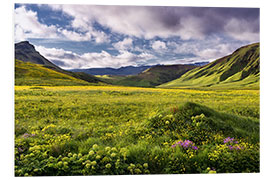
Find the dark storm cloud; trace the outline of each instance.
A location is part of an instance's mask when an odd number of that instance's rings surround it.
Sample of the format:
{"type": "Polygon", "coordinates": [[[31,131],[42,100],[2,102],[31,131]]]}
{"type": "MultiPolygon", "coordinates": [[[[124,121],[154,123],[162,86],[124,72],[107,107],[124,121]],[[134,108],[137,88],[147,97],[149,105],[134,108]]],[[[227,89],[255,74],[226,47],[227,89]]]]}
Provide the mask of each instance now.
{"type": "Polygon", "coordinates": [[[254,40],[258,38],[259,26],[259,8],[226,8],[204,7],[193,7],[145,6],[98,6],[60,5],[55,6],[51,5],[53,9],[56,9],[60,10],[74,18],[71,24],[74,28],[83,30],[94,29],[93,26],[96,22],[102,26],[107,28],[114,32],[125,35],[133,36],[141,38],[150,39],[157,37],[166,38],[174,36],[178,36],[185,40],[192,39],[204,39],[206,36],[214,34],[222,34],[227,35],[236,39],[241,39],[249,38],[249,40],[254,40]]]}
{"type": "MultiPolygon", "coordinates": [[[[193,23],[192,20],[194,18],[199,20],[200,25],[198,31],[202,32],[205,35],[209,35],[213,33],[224,33],[227,31],[225,28],[230,21],[234,19],[240,23],[245,21],[245,30],[250,32],[259,33],[259,8],[219,8],[211,7],[213,8],[205,7],[150,7],[149,9],[156,15],[156,20],[160,22],[166,29],[175,30],[182,28],[185,28],[185,24],[180,23],[185,19],[190,18],[192,22],[184,22],[187,23],[193,23]]],[[[239,29],[239,33],[243,30],[239,29]]]]}

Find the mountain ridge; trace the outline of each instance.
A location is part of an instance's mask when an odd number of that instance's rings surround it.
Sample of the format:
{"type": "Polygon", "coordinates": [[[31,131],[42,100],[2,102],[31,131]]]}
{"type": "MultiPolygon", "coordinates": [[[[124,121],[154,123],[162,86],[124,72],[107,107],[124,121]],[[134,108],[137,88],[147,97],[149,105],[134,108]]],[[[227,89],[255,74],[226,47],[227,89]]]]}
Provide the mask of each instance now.
{"type": "Polygon", "coordinates": [[[157,86],[164,88],[178,88],[182,87],[186,88],[207,87],[221,87],[225,88],[225,86],[238,87],[250,87],[259,88],[259,79],[260,73],[259,68],[260,62],[259,43],[254,43],[239,48],[229,55],[218,59],[204,66],[196,68],[184,74],[184,75],[177,79],[164,84],[157,86]]]}

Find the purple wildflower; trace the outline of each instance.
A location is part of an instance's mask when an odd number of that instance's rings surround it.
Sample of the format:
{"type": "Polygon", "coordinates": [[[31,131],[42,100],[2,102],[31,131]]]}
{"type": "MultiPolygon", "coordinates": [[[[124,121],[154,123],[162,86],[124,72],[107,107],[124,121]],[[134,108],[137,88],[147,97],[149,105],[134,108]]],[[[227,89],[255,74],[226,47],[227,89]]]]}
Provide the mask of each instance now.
{"type": "Polygon", "coordinates": [[[176,146],[176,144],[174,144],[170,147],[175,148],[176,146]]]}
{"type": "Polygon", "coordinates": [[[33,137],[37,135],[33,134],[24,133],[22,136],[23,136],[23,138],[33,137]]]}
{"type": "Polygon", "coordinates": [[[20,147],[18,147],[18,151],[21,152],[23,152],[23,149],[20,147]]]}
{"type": "Polygon", "coordinates": [[[229,143],[239,144],[237,143],[240,143],[233,138],[228,137],[223,140],[224,144],[229,143]]]}
{"type": "Polygon", "coordinates": [[[189,140],[183,140],[185,141],[179,140],[181,141],[177,142],[171,146],[173,148],[177,146],[179,146],[185,149],[191,148],[195,150],[198,150],[198,147],[193,145],[195,144],[191,141],[189,140]]]}
{"type": "Polygon", "coordinates": [[[234,138],[226,137],[228,138],[226,138],[223,140],[224,144],[232,142],[233,144],[234,138]]]}
{"type": "Polygon", "coordinates": [[[244,148],[241,146],[235,145],[237,146],[228,145],[228,148],[231,150],[240,150],[244,148]]]}
{"type": "Polygon", "coordinates": [[[26,138],[30,136],[28,133],[24,133],[23,136],[23,138],[26,138]]]}

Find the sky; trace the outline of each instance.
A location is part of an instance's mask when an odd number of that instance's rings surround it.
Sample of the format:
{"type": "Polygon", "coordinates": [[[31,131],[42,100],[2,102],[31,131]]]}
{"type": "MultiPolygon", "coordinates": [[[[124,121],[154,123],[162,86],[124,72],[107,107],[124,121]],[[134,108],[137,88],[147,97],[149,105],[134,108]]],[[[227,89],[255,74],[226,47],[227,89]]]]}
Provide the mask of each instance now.
{"type": "Polygon", "coordinates": [[[15,43],[26,40],[35,46],[36,50],[50,61],[64,69],[75,69],[98,68],[108,67],[117,68],[127,66],[156,65],[154,64],[188,64],[197,62],[212,61],[227,55],[231,53],[241,46],[260,41],[260,12],[259,8],[226,8],[204,7],[129,6],[106,6],[58,4],[15,4],[14,11],[14,37],[15,43]]]}

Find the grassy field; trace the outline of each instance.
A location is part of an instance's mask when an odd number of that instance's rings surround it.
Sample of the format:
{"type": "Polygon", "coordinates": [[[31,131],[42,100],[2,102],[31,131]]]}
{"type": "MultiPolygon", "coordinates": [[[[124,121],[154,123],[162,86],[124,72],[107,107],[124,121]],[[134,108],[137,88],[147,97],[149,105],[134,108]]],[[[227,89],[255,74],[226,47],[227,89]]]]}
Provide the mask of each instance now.
{"type": "Polygon", "coordinates": [[[209,90],[148,88],[105,86],[15,86],[15,176],[62,175],[89,175],[112,174],[160,174],[183,173],[210,173],[259,172],[259,90],[209,90]]]}

